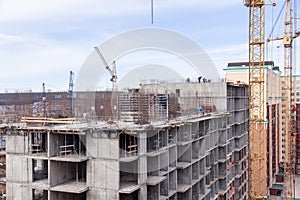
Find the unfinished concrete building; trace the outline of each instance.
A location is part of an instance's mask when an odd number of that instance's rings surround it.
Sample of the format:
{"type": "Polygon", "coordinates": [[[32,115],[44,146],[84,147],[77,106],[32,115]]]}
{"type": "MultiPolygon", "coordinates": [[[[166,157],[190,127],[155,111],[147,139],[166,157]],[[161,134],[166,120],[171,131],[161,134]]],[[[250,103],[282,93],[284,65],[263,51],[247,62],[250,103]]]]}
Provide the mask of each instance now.
{"type": "Polygon", "coordinates": [[[82,118],[70,119],[37,118],[33,117],[22,118],[22,123],[5,125],[1,129],[6,135],[7,173],[7,199],[11,200],[44,199],[54,200],[61,199],[86,199],[90,200],[99,199],[211,199],[247,199],[247,148],[248,126],[248,87],[243,84],[229,84],[222,82],[216,83],[146,84],[135,90],[129,90],[117,93],[116,98],[110,101],[112,111],[107,118],[93,116],[85,117],[95,112],[96,105],[83,109],[82,118]]]}

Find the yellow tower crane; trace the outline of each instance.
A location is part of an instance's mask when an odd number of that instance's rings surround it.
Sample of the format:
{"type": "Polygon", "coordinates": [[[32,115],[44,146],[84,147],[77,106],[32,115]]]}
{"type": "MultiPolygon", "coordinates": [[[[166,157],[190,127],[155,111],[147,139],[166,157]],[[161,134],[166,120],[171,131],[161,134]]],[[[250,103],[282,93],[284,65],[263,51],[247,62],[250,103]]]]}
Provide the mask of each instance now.
{"type": "Polygon", "coordinates": [[[249,117],[249,142],[248,146],[249,150],[248,160],[249,164],[248,178],[249,190],[248,188],[249,199],[266,199],[267,187],[266,173],[267,169],[266,162],[266,134],[265,125],[266,121],[265,114],[265,76],[264,70],[265,46],[265,4],[264,0],[246,0],[245,4],[249,9],[249,75],[249,117]]]}
{"type": "MultiPolygon", "coordinates": [[[[246,0],[245,4],[249,9],[249,66],[249,87],[250,91],[249,98],[250,98],[249,117],[250,121],[249,126],[249,154],[248,158],[249,164],[249,199],[266,199],[267,190],[266,169],[266,132],[264,128],[266,120],[265,113],[265,100],[264,95],[265,81],[264,66],[265,44],[264,40],[265,32],[265,0],[246,0]]],[[[284,25],[284,35],[283,39],[284,49],[284,90],[283,113],[285,121],[284,131],[285,147],[284,170],[284,199],[292,199],[294,194],[294,176],[293,147],[295,146],[294,131],[294,125],[292,117],[294,111],[293,100],[294,96],[293,93],[292,52],[293,48],[292,47],[293,39],[299,35],[293,36],[293,30],[291,0],[286,0],[286,11],[284,25]]]]}
{"type": "Polygon", "coordinates": [[[293,108],[294,100],[293,102],[294,97],[293,92],[293,72],[292,61],[293,41],[294,37],[293,34],[293,30],[291,2],[290,0],[286,0],[286,8],[284,24],[284,35],[283,39],[284,51],[284,94],[283,109],[283,113],[285,121],[284,134],[285,144],[284,167],[284,199],[292,199],[294,194],[293,187],[294,189],[294,168],[293,155],[294,139],[292,135],[295,132],[294,127],[294,123],[292,123],[292,113],[294,112],[293,108]]]}

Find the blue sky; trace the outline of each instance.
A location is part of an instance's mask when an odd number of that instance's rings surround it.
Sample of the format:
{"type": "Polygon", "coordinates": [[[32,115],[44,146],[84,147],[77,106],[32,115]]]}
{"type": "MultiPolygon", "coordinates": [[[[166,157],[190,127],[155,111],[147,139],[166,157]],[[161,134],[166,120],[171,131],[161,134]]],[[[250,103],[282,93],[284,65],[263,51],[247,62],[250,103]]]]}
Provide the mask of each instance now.
{"type": "MultiPolygon", "coordinates": [[[[109,38],[122,32],[145,27],[154,27],[170,29],[183,34],[197,42],[210,56],[222,75],[222,69],[230,62],[246,61],[248,57],[248,10],[243,4],[242,0],[211,1],[207,0],[190,0],[186,2],[177,0],[154,0],[154,24],[151,24],[150,7],[150,0],[128,0],[124,1],[116,0],[29,0],[24,1],[18,0],[0,0],[0,92],[31,89],[35,91],[42,91],[41,85],[45,81],[47,89],[63,91],[68,89],[68,78],[70,69],[75,72],[75,79],[83,63],[95,46],[100,44],[109,38]]],[[[141,63],[142,56],[138,53],[122,59],[119,64],[120,67],[141,63]]],[[[282,3],[278,3],[278,8],[274,8],[274,17],[281,7],[282,3]]],[[[266,11],[271,14],[271,7],[266,11]]]]}

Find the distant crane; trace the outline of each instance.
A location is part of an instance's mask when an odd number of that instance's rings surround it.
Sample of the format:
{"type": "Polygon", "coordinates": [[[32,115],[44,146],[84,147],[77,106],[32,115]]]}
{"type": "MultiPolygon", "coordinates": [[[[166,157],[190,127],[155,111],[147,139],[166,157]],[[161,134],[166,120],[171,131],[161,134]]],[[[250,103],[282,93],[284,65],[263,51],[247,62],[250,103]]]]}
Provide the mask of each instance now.
{"type": "Polygon", "coordinates": [[[116,65],[114,60],[111,65],[112,66],[112,70],[106,61],[104,57],[98,48],[99,47],[94,47],[97,53],[104,65],[107,71],[110,73],[111,77],[110,81],[112,82],[112,90],[115,91],[116,87],[117,76],[116,73],[116,65]]]}
{"type": "Polygon", "coordinates": [[[45,116],[42,116],[46,118],[46,94],[45,83],[42,83],[42,95],[43,109],[43,115],[45,116]]]}
{"type": "Polygon", "coordinates": [[[73,115],[73,95],[74,79],[74,72],[72,71],[70,71],[69,80],[69,87],[68,92],[69,102],[70,100],[69,105],[70,103],[69,117],[72,117],[73,115]]]}

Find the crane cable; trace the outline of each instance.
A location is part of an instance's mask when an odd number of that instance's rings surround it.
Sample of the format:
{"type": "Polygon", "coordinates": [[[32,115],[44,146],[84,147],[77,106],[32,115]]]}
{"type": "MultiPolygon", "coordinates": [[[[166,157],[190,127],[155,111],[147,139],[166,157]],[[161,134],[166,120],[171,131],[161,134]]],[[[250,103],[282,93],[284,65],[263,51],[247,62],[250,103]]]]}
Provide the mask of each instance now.
{"type": "MultiPolygon", "coordinates": [[[[278,23],[280,19],[283,15],[283,11],[285,6],[285,3],[283,3],[282,7],[275,21],[275,22],[274,24],[273,14],[274,16],[273,10],[273,6],[272,9],[272,28],[268,37],[266,41],[267,41],[266,47],[266,51],[267,59],[269,59],[269,53],[272,61],[273,59],[273,42],[272,45],[269,49],[269,41],[271,40],[271,36],[272,37],[276,27],[277,27],[278,23]],[[272,50],[269,50],[270,49],[272,50]]],[[[276,56],[278,60],[279,63],[279,56],[276,56]]],[[[278,47],[277,45],[277,49],[281,46],[280,44],[278,47]]],[[[279,54],[279,50],[277,53],[279,54]]]]}
{"type": "Polygon", "coordinates": [[[274,23],[273,26],[269,35],[268,39],[267,40],[271,39],[271,37],[274,31],[277,24],[278,23],[281,16],[283,12],[283,10],[285,6],[285,5],[284,3],[280,11],[278,16],[277,17],[275,21],[275,25],[274,23]]]}

